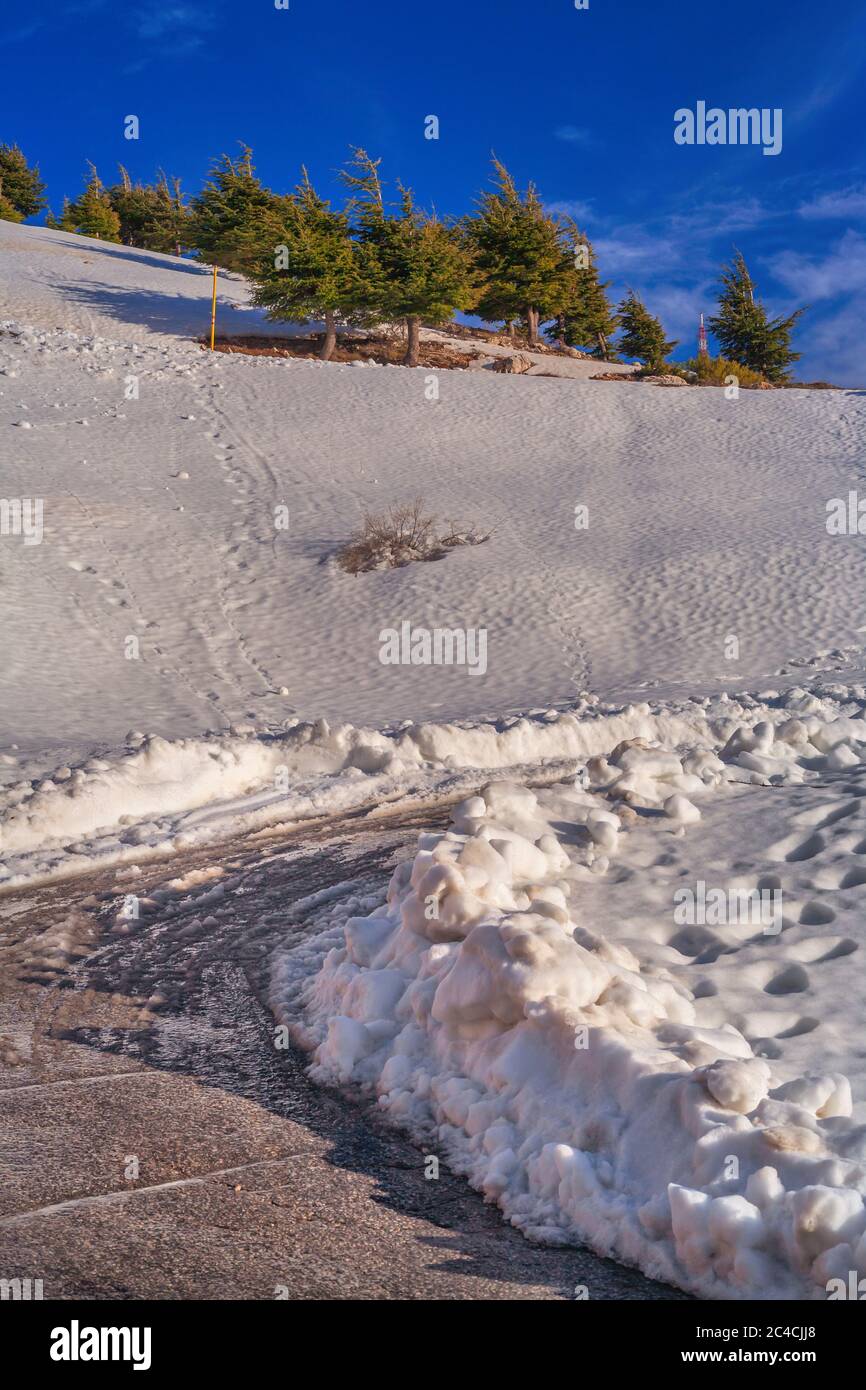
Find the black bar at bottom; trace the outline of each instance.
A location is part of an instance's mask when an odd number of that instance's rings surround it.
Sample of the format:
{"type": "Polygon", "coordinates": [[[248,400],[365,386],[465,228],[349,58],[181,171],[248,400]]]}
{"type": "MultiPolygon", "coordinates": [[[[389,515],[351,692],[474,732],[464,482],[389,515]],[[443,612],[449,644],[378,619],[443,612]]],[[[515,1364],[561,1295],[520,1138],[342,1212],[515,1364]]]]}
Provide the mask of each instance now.
{"type": "MultiPolygon", "coordinates": [[[[315,1307],[288,1302],[47,1302],[2,1301],[0,1311],[7,1356],[14,1354],[22,1370],[91,1379],[101,1371],[144,1378],[207,1371],[225,1379],[239,1356],[251,1375],[301,1372],[306,1378],[319,1362],[332,1378],[343,1352],[349,1375],[363,1375],[364,1355],[376,1352],[366,1374],[373,1372],[392,1336],[401,1337],[417,1313],[417,1301],[407,1302],[402,1312],[380,1309],[377,1303],[340,1301],[321,1310],[332,1330],[324,1340],[308,1320],[315,1307]]],[[[538,1335],[569,1339],[558,1343],[561,1355],[570,1346],[574,1372],[593,1367],[596,1377],[605,1364],[618,1377],[632,1365],[642,1376],[664,1374],[676,1367],[698,1377],[709,1369],[784,1371],[793,1366],[826,1375],[858,1363],[863,1331],[863,1319],[856,1311],[825,1302],[654,1302],[582,1300],[546,1313],[556,1321],[525,1323],[520,1333],[524,1354],[534,1361],[531,1348],[538,1335]]],[[[434,1329],[439,1355],[454,1367],[448,1352],[449,1335],[461,1339],[452,1350],[465,1366],[467,1327],[435,1301],[424,1309],[420,1337],[434,1329]]],[[[471,1330],[482,1335],[476,1353],[489,1371],[488,1353],[507,1352],[515,1327],[513,1316],[501,1335],[485,1346],[476,1305],[471,1330]]],[[[548,1358],[553,1344],[537,1343],[539,1375],[554,1368],[548,1358]]]]}

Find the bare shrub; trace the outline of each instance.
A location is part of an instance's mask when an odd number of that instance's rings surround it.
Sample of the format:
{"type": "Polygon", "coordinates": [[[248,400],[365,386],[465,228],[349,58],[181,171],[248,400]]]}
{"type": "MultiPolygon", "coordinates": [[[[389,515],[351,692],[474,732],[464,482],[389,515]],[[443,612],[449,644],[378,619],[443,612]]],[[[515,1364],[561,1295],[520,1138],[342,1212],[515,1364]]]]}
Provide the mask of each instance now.
{"type": "Polygon", "coordinates": [[[436,520],[426,512],[422,499],[416,498],[412,502],[392,505],[382,514],[364,512],[359,534],[338,550],[336,557],[340,567],[352,574],[370,571],[402,567],[414,561],[428,561],[442,558],[455,546],[479,544],[488,539],[489,533],[481,535],[473,528],[460,527],[455,521],[448,521],[445,534],[439,534],[436,520]]]}

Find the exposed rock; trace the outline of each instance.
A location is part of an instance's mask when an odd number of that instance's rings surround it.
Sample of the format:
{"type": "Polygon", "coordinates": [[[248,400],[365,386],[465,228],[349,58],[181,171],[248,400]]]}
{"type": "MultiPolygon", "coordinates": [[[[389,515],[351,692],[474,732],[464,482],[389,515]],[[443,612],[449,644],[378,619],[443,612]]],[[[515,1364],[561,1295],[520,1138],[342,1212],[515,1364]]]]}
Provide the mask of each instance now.
{"type": "Polygon", "coordinates": [[[523,354],[515,354],[515,355],[497,359],[493,367],[494,372],[505,373],[524,374],[530,370],[533,364],[530,358],[523,354]]]}
{"type": "Polygon", "coordinates": [[[591,360],[591,355],[571,346],[566,345],[561,339],[558,339],[548,346],[558,354],[581,360],[591,360]]]}

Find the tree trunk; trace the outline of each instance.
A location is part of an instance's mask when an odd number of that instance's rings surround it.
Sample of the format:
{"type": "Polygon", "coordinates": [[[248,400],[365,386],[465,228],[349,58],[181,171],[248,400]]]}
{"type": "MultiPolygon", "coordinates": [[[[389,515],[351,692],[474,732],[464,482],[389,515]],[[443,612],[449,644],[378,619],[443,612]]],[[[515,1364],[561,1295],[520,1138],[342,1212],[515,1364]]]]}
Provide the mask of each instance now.
{"type": "Polygon", "coordinates": [[[336,335],[335,318],[334,314],[330,312],[326,312],[324,316],[325,320],[325,332],[319,354],[320,361],[329,361],[332,356],[336,343],[336,335]]]}
{"type": "Polygon", "coordinates": [[[603,360],[608,360],[609,351],[607,341],[605,335],[600,331],[597,336],[600,353],[603,360]]]}
{"type": "Polygon", "coordinates": [[[404,365],[414,367],[419,366],[420,350],[420,316],[410,316],[406,318],[407,336],[407,348],[404,360],[404,365]]]}
{"type": "Polygon", "coordinates": [[[504,332],[510,339],[513,335],[514,329],[514,324],[513,320],[506,320],[504,326],[504,332]]]}
{"type": "Polygon", "coordinates": [[[531,305],[526,307],[527,337],[527,341],[529,345],[536,345],[539,340],[539,312],[537,308],[531,305]]]}

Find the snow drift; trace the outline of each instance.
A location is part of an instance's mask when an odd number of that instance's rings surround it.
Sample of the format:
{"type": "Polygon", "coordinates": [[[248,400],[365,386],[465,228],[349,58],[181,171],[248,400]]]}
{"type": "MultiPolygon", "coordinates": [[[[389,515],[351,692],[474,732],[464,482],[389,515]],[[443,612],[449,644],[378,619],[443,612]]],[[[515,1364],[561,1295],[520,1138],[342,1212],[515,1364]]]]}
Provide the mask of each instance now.
{"type": "MultiPolygon", "coordinates": [[[[761,719],[767,731],[793,709],[817,709],[829,728],[848,728],[841,710],[858,707],[793,691],[774,708],[750,697],[619,706],[585,701],[574,711],[539,711],[527,716],[458,724],[418,723],[382,730],[293,720],[283,730],[263,734],[253,726],[235,726],[230,734],[173,741],[131,730],[123,754],[71,761],[44,777],[11,782],[0,794],[0,884],[16,883],[199,843],[281,822],[289,822],[412,795],[453,799],[485,773],[497,770],[549,779],[559,766],[564,772],[612,750],[621,740],[638,737],[672,747],[688,743],[709,750],[724,745],[742,718],[761,719]]],[[[772,778],[777,768],[763,750],[767,734],[746,738],[738,776],[753,775],[756,781],[772,778]]]]}
{"type": "MultiPolygon", "coordinates": [[[[273,979],[273,1006],[311,1056],[314,1079],[375,1094],[382,1109],[423,1143],[433,1144],[528,1236],[553,1243],[576,1239],[708,1298],[825,1298],[830,1280],[866,1274],[866,1125],[853,1117],[851,1084],[844,1074],[813,1067],[805,1076],[757,1054],[731,1021],[703,1022],[701,999],[639,939],[622,943],[590,891],[628,859],[642,819],[650,835],[688,839],[704,813],[738,789],[770,786],[784,799],[818,776],[844,778],[866,760],[866,722],[858,715],[830,718],[807,714],[732,728],[723,746],[673,748],[636,735],[588,763],[577,780],[537,792],[515,782],[494,782],[456,807],[449,831],[420,835],[416,857],[396,868],[382,909],[332,925],[278,958],[273,979]]],[[[786,920],[775,959],[795,958],[804,932],[786,920]]],[[[849,1053],[862,1074],[854,1039],[864,993],[854,985],[849,1053]]],[[[824,818],[833,825],[853,811],[843,797],[824,818]]],[[[827,1014],[842,1006],[830,983],[819,1004],[827,1014]]],[[[859,1075],[860,1103],[866,1101],[866,1076],[859,1075]]],[[[775,859],[796,864],[782,848],[775,859]]]]}

